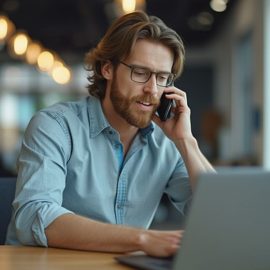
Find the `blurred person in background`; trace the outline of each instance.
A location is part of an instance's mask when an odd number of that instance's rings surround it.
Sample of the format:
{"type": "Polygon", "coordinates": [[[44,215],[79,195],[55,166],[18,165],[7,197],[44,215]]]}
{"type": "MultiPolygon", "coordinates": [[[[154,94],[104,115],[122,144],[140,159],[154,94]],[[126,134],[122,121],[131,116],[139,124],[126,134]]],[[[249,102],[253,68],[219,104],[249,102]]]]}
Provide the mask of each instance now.
{"type": "Polygon", "coordinates": [[[148,229],[152,221],[162,196],[165,192],[179,211],[186,212],[191,199],[196,177],[200,172],[215,171],[201,152],[191,130],[190,113],[185,92],[173,86],[173,82],[181,73],[184,61],[184,47],[181,39],[175,31],[167,27],[159,18],[135,11],[116,20],[96,47],[87,54],[86,61],[89,72],[89,90],[90,96],[77,102],[61,103],[40,111],[33,117],[26,131],[18,161],[18,174],[16,195],[13,205],[13,215],[8,231],[6,244],[19,245],[34,245],[83,250],[89,250],[113,252],[126,252],[140,250],[152,256],[168,256],[174,254],[181,243],[182,231],[161,231],[148,229]],[[174,100],[173,116],[163,122],[156,113],[163,92],[168,100],[174,100]]]}

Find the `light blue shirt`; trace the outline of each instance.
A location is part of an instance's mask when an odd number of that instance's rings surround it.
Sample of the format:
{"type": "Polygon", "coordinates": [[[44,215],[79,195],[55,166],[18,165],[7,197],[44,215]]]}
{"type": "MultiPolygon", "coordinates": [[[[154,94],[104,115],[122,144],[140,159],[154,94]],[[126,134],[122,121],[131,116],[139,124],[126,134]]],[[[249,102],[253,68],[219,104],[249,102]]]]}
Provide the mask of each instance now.
{"type": "Polygon", "coordinates": [[[168,139],[159,127],[152,123],[146,128],[140,129],[124,159],[123,149],[118,132],[112,128],[105,117],[99,100],[93,97],[89,97],[77,102],[60,103],[39,112],[32,118],[26,131],[18,161],[18,175],[15,199],[13,203],[13,213],[7,236],[7,244],[18,244],[47,246],[47,239],[45,233],[45,228],[58,217],[67,213],[75,213],[96,220],[108,223],[126,225],[143,228],[149,228],[163,193],[167,193],[172,201],[179,210],[183,212],[189,203],[191,196],[191,190],[186,169],[183,161],[173,142],[168,139]]]}

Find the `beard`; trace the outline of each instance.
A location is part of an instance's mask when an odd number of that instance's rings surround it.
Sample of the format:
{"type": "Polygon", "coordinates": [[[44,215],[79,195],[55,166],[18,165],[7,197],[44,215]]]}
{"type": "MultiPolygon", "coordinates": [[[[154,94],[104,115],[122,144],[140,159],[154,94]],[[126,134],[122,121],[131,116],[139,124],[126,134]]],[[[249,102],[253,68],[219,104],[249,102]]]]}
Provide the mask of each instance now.
{"type": "Polygon", "coordinates": [[[110,96],[112,104],[116,112],[131,125],[135,126],[139,128],[144,128],[150,124],[152,117],[156,110],[159,104],[159,99],[154,97],[150,94],[148,94],[133,96],[129,98],[123,95],[119,89],[116,78],[114,78],[112,82],[110,96]],[[132,105],[138,102],[144,102],[153,104],[153,109],[150,111],[145,111],[139,110],[135,105],[133,110],[132,105]]]}

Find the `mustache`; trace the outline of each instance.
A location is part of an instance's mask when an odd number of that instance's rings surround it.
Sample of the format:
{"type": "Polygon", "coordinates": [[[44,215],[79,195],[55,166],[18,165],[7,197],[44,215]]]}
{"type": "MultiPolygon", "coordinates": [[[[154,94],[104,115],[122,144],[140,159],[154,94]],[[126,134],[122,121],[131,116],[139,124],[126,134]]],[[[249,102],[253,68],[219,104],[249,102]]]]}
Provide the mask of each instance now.
{"type": "Polygon", "coordinates": [[[160,103],[160,99],[148,94],[144,94],[146,95],[139,95],[132,98],[133,101],[138,102],[149,103],[153,105],[158,105],[160,103]]]}

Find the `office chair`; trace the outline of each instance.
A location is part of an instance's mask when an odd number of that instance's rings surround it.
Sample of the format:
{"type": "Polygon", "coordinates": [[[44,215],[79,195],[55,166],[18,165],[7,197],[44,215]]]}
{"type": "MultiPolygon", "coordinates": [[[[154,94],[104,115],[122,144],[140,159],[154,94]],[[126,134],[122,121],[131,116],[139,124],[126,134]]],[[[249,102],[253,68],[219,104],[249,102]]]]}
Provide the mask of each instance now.
{"type": "Polygon", "coordinates": [[[12,202],[14,198],[15,193],[16,179],[15,177],[1,177],[0,180],[0,245],[3,245],[5,242],[6,234],[8,225],[10,221],[12,209],[12,202]]]}

